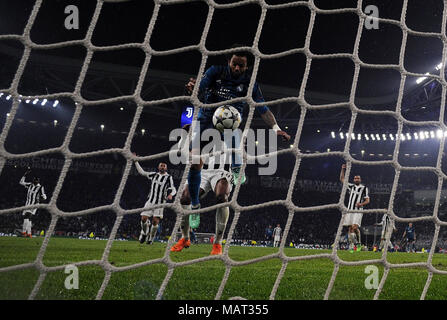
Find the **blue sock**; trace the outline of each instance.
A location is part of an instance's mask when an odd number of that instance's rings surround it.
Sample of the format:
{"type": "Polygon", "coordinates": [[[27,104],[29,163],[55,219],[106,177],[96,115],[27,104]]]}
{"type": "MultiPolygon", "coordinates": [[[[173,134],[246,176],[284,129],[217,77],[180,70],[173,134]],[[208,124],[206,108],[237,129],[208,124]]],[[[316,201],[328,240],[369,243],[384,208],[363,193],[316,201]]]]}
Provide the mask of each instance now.
{"type": "Polygon", "coordinates": [[[199,199],[199,195],[201,178],[201,170],[196,170],[190,169],[188,177],[188,189],[190,194],[192,206],[196,206],[200,203],[199,199]]]}
{"type": "Polygon", "coordinates": [[[236,169],[236,170],[241,168],[241,164],[238,164],[234,163],[231,165],[231,169],[233,170],[236,169]]]}

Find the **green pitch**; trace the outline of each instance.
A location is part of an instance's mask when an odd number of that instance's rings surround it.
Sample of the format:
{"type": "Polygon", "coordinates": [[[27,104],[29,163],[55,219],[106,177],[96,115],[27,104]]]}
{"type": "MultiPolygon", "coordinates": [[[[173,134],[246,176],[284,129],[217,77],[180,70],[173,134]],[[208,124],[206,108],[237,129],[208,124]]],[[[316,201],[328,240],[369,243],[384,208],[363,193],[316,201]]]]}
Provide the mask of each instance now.
{"type": "MultiPolygon", "coordinates": [[[[322,299],[333,271],[333,262],[328,259],[313,259],[289,263],[276,295],[276,299],[322,299]]],[[[163,299],[214,299],[225,271],[224,262],[215,260],[176,268],[163,296],[163,299]]],[[[228,281],[223,292],[222,299],[238,296],[250,299],[268,299],[282,263],[278,258],[252,264],[232,268],[228,281]]],[[[126,271],[113,273],[102,299],[154,299],[167,271],[166,264],[157,264],[126,271]]],[[[79,289],[66,290],[64,283],[67,276],[63,270],[49,273],[46,277],[37,295],[36,299],[94,299],[102,283],[105,273],[99,266],[80,266],[79,271],[79,289]]],[[[50,241],[43,259],[45,265],[54,266],[88,260],[100,260],[107,241],[95,240],[82,240],[53,237],[50,241]]],[[[379,299],[419,299],[428,276],[427,270],[423,268],[391,269],[379,299]]],[[[329,299],[372,299],[376,290],[366,290],[364,283],[367,276],[364,266],[341,266],[329,299]]],[[[165,251],[165,244],[141,245],[136,241],[126,242],[115,241],[110,252],[109,261],[114,265],[120,267],[162,257],[165,251]]],[[[44,238],[22,238],[0,237],[0,268],[34,261],[44,238]]],[[[39,275],[35,268],[9,272],[0,272],[0,299],[26,299],[34,287],[39,275]]],[[[278,248],[244,247],[235,246],[230,248],[230,258],[239,261],[247,260],[277,252],[278,248]]],[[[194,245],[182,252],[171,254],[171,258],[177,262],[208,256],[211,250],[211,245],[194,245]]],[[[426,299],[447,299],[447,275],[434,275],[426,299]]],[[[389,263],[409,263],[426,261],[428,254],[388,253],[389,263]]],[[[377,259],[382,253],[340,251],[339,256],[345,261],[377,259]]],[[[284,250],[287,256],[312,255],[330,251],[314,250],[303,250],[288,248],[284,250]]],[[[447,255],[434,254],[433,264],[437,269],[447,271],[447,255]]],[[[378,265],[380,277],[383,273],[383,265],[378,265]]]]}

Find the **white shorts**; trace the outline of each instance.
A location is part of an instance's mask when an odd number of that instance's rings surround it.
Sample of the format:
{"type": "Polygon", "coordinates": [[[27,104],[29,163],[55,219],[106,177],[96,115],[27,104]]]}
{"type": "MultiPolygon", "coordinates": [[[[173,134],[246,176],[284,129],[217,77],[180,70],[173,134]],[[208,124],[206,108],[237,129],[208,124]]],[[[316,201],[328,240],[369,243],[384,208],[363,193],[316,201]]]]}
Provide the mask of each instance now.
{"type": "Polygon", "coordinates": [[[22,214],[23,215],[25,215],[27,213],[32,213],[30,214],[35,215],[37,211],[37,208],[33,209],[28,209],[23,211],[22,214]]]}
{"type": "Polygon", "coordinates": [[[382,228],[381,237],[381,239],[385,239],[386,237],[387,228],[382,228]]]}
{"type": "MultiPolygon", "coordinates": [[[[204,190],[204,196],[210,191],[214,191],[218,181],[222,179],[226,179],[228,183],[228,192],[229,194],[232,190],[232,185],[231,181],[232,177],[232,174],[225,170],[221,169],[209,169],[205,170],[201,170],[201,179],[200,188],[204,190]]],[[[185,184],[188,184],[187,180],[185,184]]]]}
{"type": "MultiPolygon", "coordinates": [[[[390,228],[394,228],[390,225],[389,225],[385,227],[382,227],[381,238],[384,239],[386,238],[386,235],[389,229],[390,228]]],[[[392,233],[391,231],[390,238],[392,234],[392,233]]]]}
{"type": "MultiPolygon", "coordinates": [[[[159,208],[155,209],[146,211],[144,211],[139,215],[143,216],[152,217],[150,216],[161,218],[162,220],[163,216],[163,208],[159,208]]],[[[148,206],[153,205],[148,200],[145,205],[146,206],[148,206]]]]}
{"type": "Polygon", "coordinates": [[[362,216],[363,218],[363,213],[347,213],[345,216],[343,226],[350,226],[355,224],[356,225],[361,226],[362,216]]]}
{"type": "Polygon", "coordinates": [[[277,242],[281,241],[280,240],[280,237],[274,237],[274,241],[277,242]]]}

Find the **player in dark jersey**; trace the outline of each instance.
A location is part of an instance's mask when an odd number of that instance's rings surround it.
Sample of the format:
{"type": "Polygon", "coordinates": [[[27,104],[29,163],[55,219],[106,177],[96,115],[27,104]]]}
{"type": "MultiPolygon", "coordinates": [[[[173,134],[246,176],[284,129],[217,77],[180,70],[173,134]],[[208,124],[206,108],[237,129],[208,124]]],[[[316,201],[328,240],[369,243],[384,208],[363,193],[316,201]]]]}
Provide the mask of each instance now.
{"type": "Polygon", "coordinates": [[[407,252],[415,252],[415,242],[416,240],[415,229],[412,223],[409,223],[409,224],[406,228],[402,237],[404,238],[406,235],[407,245],[407,252]]]}
{"type": "MultiPolygon", "coordinates": [[[[204,103],[213,103],[220,102],[235,98],[246,96],[250,81],[251,75],[249,71],[249,61],[252,56],[249,52],[240,51],[230,54],[227,58],[228,65],[222,66],[211,66],[205,73],[199,85],[198,98],[204,103]]],[[[203,161],[201,159],[199,164],[192,164],[188,177],[188,187],[191,198],[192,209],[200,208],[199,193],[201,177],[201,169],[203,165],[203,161]]],[[[273,114],[266,105],[256,108],[267,125],[285,140],[290,140],[290,136],[285,132],[280,129],[273,114]]],[[[200,125],[200,135],[204,130],[214,128],[212,118],[216,108],[200,108],[198,116],[198,121],[200,125]]],[[[237,184],[239,180],[239,174],[241,162],[236,156],[231,168],[234,178],[234,183],[237,184]]],[[[264,99],[257,83],[255,83],[253,90],[252,97],[255,102],[264,102],[264,99]]],[[[186,88],[187,92],[191,94],[196,83],[196,79],[190,78],[186,88]]],[[[243,108],[247,105],[244,101],[231,104],[242,114],[243,108]]],[[[235,137],[235,148],[239,148],[240,137],[235,137]]],[[[244,182],[243,176],[240,183],[244,182]]],[[[194,142],[193,144],[193,155],[194,153],[194,142]]]]}

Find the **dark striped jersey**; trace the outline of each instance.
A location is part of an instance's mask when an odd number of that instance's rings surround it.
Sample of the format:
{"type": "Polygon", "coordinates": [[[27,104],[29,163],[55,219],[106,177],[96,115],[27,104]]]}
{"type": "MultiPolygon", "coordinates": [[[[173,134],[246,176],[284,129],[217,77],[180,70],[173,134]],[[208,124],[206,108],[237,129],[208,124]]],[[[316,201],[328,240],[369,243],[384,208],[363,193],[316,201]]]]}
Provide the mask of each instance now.
{"type": "Polygon", "coordinates": [[[394,220],[392,220],[388,214],[384,214],[382,218],[382,220],[380,224],[378,225],[382,225],[382,230],[386,230],[390,227],[394,229],[395,225],[394,224],[394,220]]]}
{"type": "MultiPolygon", "coordinates": [[[[246,72],[238,78],[234,78],[231,74],[230,67],[227,65],[224,66],[212,65],[205,73],[199,85],[199,98],[204,103],[214,103],[228,100],[240,97],[246,97],[251,77],[251,72],[246,72]]],[[[211,120],[212,117],[216,108],[200,108],[198,120],[206,119],[211,120]]],[[[260,103],[265,101],[257,83],[255,82],[253,89],[252,96],[253,100],[260,103]]],[[[240,113],[242,117],[243,109],[247,104],[244,102],[238,102],[232,104],[240,113]]],[[[266,106],[256,107],[256,110],[262,115],[270,109],[266,106]]]]}
{"type": "Polygon", "coordinates": [[[29,182],[25,182],[25,176],[23,176],[20,181],[19,183],[26,188],[28,189],[27,194],[26,201],[25,205],[32,205],[40,203],[40,198],[41,198],[46,201],[47,197],[44,191],[44,187],[38,183],[38,184],[34,185],[36,184],[29,182]]]}
{"type": "Polygon", "coordinates": [[[413,226],[411,227],[407,226],[405,230],[407,239],[414,239],[415,231],[415,227],[413,226]]]}
{"type": "Polygon", "coordinates": [[[172,176],[167,173],[162,174],[158,172],[145,172],[142,168],[137,161],[136,166],[138,172],[142,175],[148,178],[151,182],[151,186],[150,191],[148,197],[148,202],[151,204],[161,204],[166,202],[166,198],[169,194],[173,196],[176,194],[176,189],[174,185],[172,176]]]}
{"type": "Polygon", "coordinates": [[[356,204],[364,202],[366,198],[369,198],[369,191],[367,187],[365,185],[361,184],[357,185],[350,183],[348,185],[349,199],[348,206],[348,210],[363,210],[363,207],[356,208],[356,204]]]}

